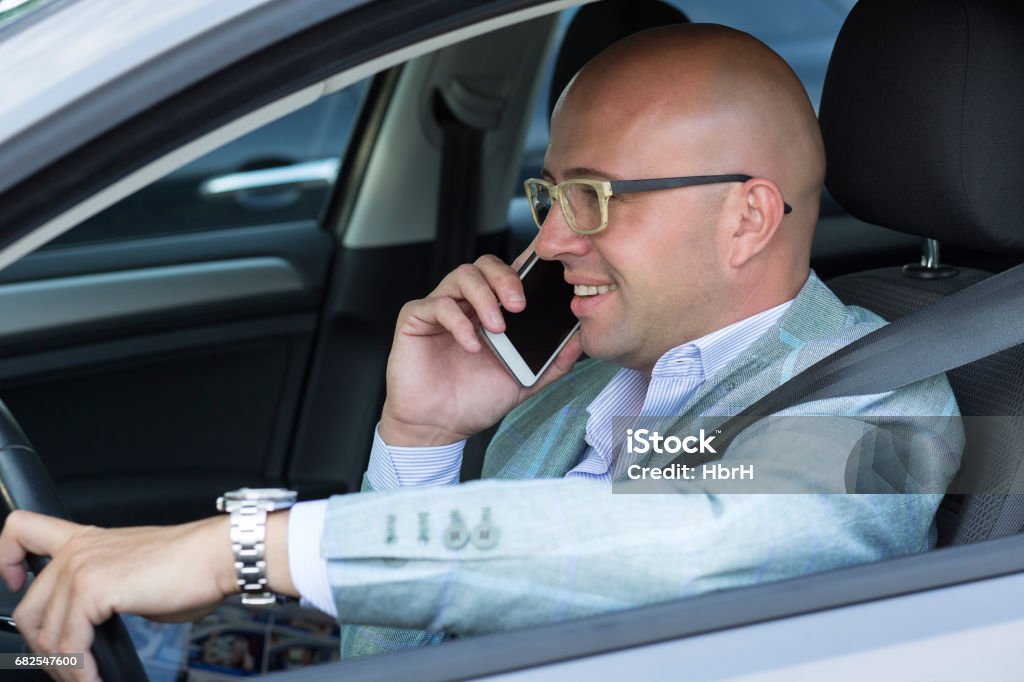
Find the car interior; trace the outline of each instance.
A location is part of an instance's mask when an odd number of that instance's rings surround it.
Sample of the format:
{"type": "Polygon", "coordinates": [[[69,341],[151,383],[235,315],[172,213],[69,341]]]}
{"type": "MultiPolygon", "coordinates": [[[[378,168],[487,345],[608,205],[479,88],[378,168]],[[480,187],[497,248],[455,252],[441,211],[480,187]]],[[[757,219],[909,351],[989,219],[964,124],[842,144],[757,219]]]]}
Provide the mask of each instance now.
{"type": "MultiPolygon", "coordinates": [[[[613,41],[648,27],[699,19],[711,3],[605,0],[576,8],[573,2],[549,3],[522,21],[425,48],[410,58],[353,71],[360,37],[345,31],[343,14],[318,44],[306,34],[302,57],[281,58],[293,45],[253,57],[169,100],[146,124],[179,107],[190,112],[173,132],[112,131],[106,144],[134,141],[154,160],[203,133],[190,163],[172,171],[130,165],[140,175],[62,237],[0,271],[0,396],[16,422],[0,419],[0,438],[38,453],[62,505],[74,520],[108,526],[182,522],[213,514],[215,497],[231,488],[289,486],[308,499],[358,491],[384,394],[383,376],[395,318],[403,302],[425,295],[453,267],[486,252],[513,259],[537,233],[522,198],[522,178],[536,174],[545,147],[546,119],[564,85],[582,64],[613,41]],[[195,105],[232,77],[240,83],[215,117],[195,105]],[[215,193],[199,189],[224,178],[242,183],[215,193]],[[273,87],[235,76],[260,70],[273,87]],[[259,151],[242,156],[247,139],[259,151]]],[[[1024,239],[1013,230],[1023,196],[1016,189],[1024,143],[1016,124],[1024,112],[1024,90],[1018,87],[1024,8],[989,2],[891,3],[861,0],[844,20],[829,61],[819,111],[829,162],[811,265],[842,300],[895,320],[1020,264],[1024,239]]],[[[927,554],[518,632],[482,636],[430,650],[342,663],[347,679],[464,679],[725,629],[1022,570],[1019,534],[1024,530],[1024,473],[1019,448],[1024,429],[1012,419],[1024,411],[1023,346],[1013,347],[948,372],[967,430],[965,461],[975,462],[997,494],[964,490],[946,496],[939,513],[938,549],[927,554]]],[[[479,478],[488,432],[467,446],[462,479],[479,478]]],[[[3,593],[1,612],[10,613],[17,596],[3,593]]],[[[21,643],[5,635],[0,650],[18,651],[21,643]]],[[[280,679],[313,679],[314,668],[280,679]]]]}

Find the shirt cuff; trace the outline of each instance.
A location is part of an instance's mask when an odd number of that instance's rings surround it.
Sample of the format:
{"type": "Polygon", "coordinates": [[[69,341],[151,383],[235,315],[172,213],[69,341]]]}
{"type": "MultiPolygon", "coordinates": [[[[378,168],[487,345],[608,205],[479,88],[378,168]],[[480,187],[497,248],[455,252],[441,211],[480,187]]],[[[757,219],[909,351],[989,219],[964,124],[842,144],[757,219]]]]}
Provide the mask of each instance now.
{"type": "Polygon", "coordinates": [[[298,503],[292,506],[289,513],[288,530],[288,547],[289,567],[292,580],[301,597],[301,603],[306,606],[311,606],[325,613],[337,618],[337,610],[327,570],[327,561],[321,557],[320,550],[328,499],[298,503]]]}
{"type": "Polygon", "coordinates": [[[387,445],[379,435],[379,422],[375,429],[369,464],[366,474],[368,482],[374,490],[385,490],[399,487],[423,485],[454,485],[458,483],[465,441],[459,441],[449,445],[429,447],[400,447],[387,445]]]}

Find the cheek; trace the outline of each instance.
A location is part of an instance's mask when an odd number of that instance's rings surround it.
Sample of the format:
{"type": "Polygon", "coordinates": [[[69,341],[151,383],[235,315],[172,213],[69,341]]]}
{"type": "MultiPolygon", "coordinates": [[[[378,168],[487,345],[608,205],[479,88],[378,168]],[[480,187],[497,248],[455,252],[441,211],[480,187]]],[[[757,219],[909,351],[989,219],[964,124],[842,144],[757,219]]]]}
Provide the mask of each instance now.
{"type": "Polygon", "coordinates": [[[693,283],[718,272],[720,257],[716,240],[714,223],[701,211],[689,206],[680,206],[679,202],[657,201],[653,198],[642,202],[618,204],[608,230],[593,240],[595,250],[617,278],[630,290],[643,290],[648,297],[653,291],[671,294],[671,290],[691,287],[693,283]]]}

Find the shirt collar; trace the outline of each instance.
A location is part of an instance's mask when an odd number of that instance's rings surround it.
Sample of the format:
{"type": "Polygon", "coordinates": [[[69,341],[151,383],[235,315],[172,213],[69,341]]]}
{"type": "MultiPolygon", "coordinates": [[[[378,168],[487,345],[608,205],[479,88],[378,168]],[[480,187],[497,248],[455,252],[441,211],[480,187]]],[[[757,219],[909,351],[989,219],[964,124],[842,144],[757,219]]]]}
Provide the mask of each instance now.
{"type": "Polygon", "coordinates": [[[734,323],[670,350],[661,357],[655,365],[652,372],[652,379],[691,377],[699,377],[705,380],[713,376],[749,347],[753,342],[775,324],[794,301],[791,300],[734,323]]]}

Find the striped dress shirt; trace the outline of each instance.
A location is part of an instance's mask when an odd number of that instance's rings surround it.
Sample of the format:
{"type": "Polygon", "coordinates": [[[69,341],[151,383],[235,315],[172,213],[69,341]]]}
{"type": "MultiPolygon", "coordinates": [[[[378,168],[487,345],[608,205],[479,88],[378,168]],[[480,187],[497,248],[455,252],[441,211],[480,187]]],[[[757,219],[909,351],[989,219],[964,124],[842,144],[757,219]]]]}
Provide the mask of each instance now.
{"type": "MultiPolygon", "coordinates": [[[[793,301],[788,301],[673,349],[660,358],[649,377],[643,372],[625,368],[619,371],[589,406],[585,437],[587,448],[579,464],[566,474],[565,478],[583,478],[611,482],[614,459],[612,419],[627,416],[666,416],[680,413],[703,382],[714,375],[747,348],[780,318],[793,301]]],[[[454,485],[458,483],[465,441],[438,447],[388,447],[376,428],[366,477],[375,490],[422,485],[454,485]]],[[[336,609],[327,574],[326,561],[320,557],[320,538],[323,531],[327,500],[318,500],[296,504],[290,512],[288,540],[290,572],[303,602],[336,617],[336,609]]]]}
{"type": "MultiPolygon", "coordinates": [[[[619,371],[589,406],[585,440],[588,446],[581,462],[566,474],[566,478],[585,478],[611,482],[614,459],[612,418],[628,416],[669,416],[681,413],[698,388],[747,348],[776,322],[790,305],[790,301],[759,313],[669,351],[658,360],[649,378],[644,372],[625,368],[619,371]]],[[[375,430],[367,477],[375,491],[411,485],[455,485],[459,480],[464,441],[444,446],[424,448],[387,446],[375,430]]]]}

